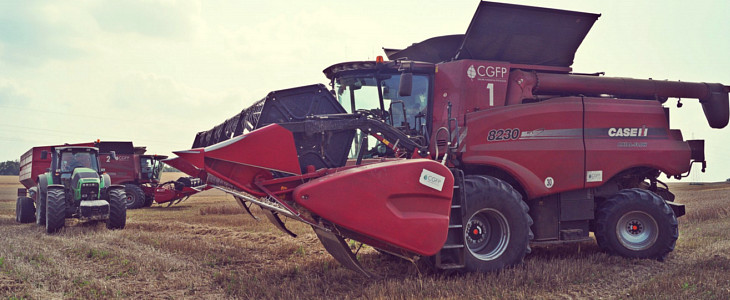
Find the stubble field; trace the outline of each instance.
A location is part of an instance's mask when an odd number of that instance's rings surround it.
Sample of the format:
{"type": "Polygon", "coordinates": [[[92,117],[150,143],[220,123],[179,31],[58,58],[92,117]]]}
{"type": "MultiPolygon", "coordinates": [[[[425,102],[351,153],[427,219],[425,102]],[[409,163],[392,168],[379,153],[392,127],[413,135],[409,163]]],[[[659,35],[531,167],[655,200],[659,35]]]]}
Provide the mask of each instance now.
{"type": "MultiPolygon", "coordinates": [[[[670,185],[679,203],[686,204],[688,214],[680,218],[680,238],[675,249],[665,262],[629,259],[606,255],[592,242],[536,247],[521,266],[498,273],[484,274],[454,274],[434,273],[422,265],[388,257],[366,247],[357,254],[363,265],[384,277],[376,280],[366,279],[340,265],[323,249],[310,227],[291,221],[286,224],[299,235],[296,239],[286,235],[267,222],[257,208],[252,211],[263,221],[254,220],[235,204],[231,197],[216,191],[206,191],[172,207],[159,206],[129,211],[125,230],[110,231],[103,225],[76,224],[71,220],[59,234],[47,235],[39,225],[15,223],[15,202],[17,188],[22,187],[15,176],[0,176],[0,295],[5,299],[116,298],[170,299],[193,298],[214,299],[229,298],[320,298],[335,299],[358,298],[500,298],[713,299],[730,299],[730,184],[718,183],[700,185],[676,184],[670,185]]],[[[176,179],[180,174],[165,173],[166,179],[176,179]]]]}

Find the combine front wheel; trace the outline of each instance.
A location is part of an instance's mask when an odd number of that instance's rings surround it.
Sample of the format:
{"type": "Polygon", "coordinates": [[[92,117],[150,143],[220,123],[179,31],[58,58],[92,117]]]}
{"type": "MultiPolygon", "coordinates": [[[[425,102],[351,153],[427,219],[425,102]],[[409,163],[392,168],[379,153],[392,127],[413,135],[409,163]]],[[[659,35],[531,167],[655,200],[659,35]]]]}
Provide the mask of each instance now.
{"type": "Polygon", "coordinates": [[[463,222],[465,251],[465,270],[470,271],[477,271],[481,272],[494,271],[521,263],[525,255],[530,252],[529,241],[533,236],[530,228],[532,220],[528,213],[528,206],[521,200],[521,195],[505,182],[496,178],[485,176],[467,176],[465,180],[466,208],[466,214],[463,222]]]}
{"type": "Polygon", "coordinates": [[[145,203],[145,195],[142,189],[138,185],[134,184],[125,184],[126,202],[126,209],[135,209],[143,207],[145,203]]]}
{"type": "Polygon", "coordinates": [[[673,250],[678,236],[678,223],[673,211],[664,201],[661,197],[649,191],[641,189],[627,189],[619,192],[601,204],[597,210],[595,235],[599,246],[607,252],[633,258],[651,258],[662,260],[673,250]]]}

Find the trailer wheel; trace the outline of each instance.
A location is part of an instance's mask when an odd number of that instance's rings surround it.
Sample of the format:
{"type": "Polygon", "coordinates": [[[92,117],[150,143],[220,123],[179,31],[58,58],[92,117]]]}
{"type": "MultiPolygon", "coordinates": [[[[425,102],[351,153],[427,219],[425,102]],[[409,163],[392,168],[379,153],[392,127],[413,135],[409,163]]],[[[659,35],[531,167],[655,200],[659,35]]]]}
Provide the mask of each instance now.
{"type": "Polygon", "coordinates": [[[134,184],[126,184],[125,186],[126,200],[125,204],[127,209],[135,209],[143,207],[145,203],[145,195],[142,189],[138,185],[134,184]]]}
{"type": "Polygon", "coordinates": [[[465,177],[466,213],[463,221],[465,253],[465,270],[485,272],[498,270],[516,265],[521,263],[526,254],[530,252],[529,242],[533,236],[530,226],[534,223],[528,213],[528,207],[522,200],[521,195],[507,183],[499,179],[486,176],[469,176],[465,177]]]}
{"type": "Polygon", "coordinates": [[[16,221],[20,223],[30,223],[34,222],[36,217],[35,214],[35,208],[32,199],[27,197],[18,197],[16,204],[16,221]]]}
{"type": "Polygon", "coordinates": [[[46,224],[46,204],[47,192],[45,193],[41,191],[40,186],[39,184],[37,187],[39,192],[38,193],[36,205],[35,210],[36,208],[36,224],[40,226],[45,226],[46,224]]]}
{"type": "Polygon", "coordinates": [[[50,234],[58,232],[65,224],[65,219],[66,205],[64,191],[60,189],[50,189],[47,191],[46,208],[46,224],[45,226],[46,232],[50,234]]]}
{"type": "Polygon", "coordinates": [[[678,223],[673,211],[659,195],[649,191],[635,188],[620,191],[604,202],[599,206],[596,216],[596,229],[595,234],[598,245],[606,252],[632,258],[648,258],[664,260],[669,252],[673,251],[678,237],[678,223]]]}
{"type": "Polygon", "coordinates": [[[117,229],[124,229],[126,222],[126,214],[127,206],[125,201],[126,197],[123,190],[120,188],[118,189],[113,189],[109,191],[109,217],[107,220],[107,228],[112,230],[117,229]]]}

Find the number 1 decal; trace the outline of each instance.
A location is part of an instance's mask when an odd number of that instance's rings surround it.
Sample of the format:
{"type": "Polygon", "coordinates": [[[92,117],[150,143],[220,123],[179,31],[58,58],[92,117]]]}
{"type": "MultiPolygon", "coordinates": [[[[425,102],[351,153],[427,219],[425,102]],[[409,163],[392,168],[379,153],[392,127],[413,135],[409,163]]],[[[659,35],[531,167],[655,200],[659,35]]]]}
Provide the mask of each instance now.
{"type": "Polygon", "coordinates": [[[488,82],[487,87],[489,94],[489,104],[490,106],[494,106],[494,88],[493,83],[489,83],[488,82]]]}

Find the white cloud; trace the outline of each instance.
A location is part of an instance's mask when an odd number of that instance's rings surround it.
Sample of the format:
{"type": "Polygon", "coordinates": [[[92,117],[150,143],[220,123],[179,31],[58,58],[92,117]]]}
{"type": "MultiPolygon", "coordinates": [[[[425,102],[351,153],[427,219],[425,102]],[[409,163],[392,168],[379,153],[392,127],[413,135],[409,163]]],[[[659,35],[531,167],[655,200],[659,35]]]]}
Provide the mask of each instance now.
{"type": "Polygon", "coordinates": [[[105,1],[97,3],[91,9],[93,15],[102,30],[117,33],[132,33],[155,38],[185,38],[190,36],[196,28],[196,23],[200,21],[200,2],[195,0],[172,0],[168,1],[154,0],[129,0],[127,1],[105,1]]]}

